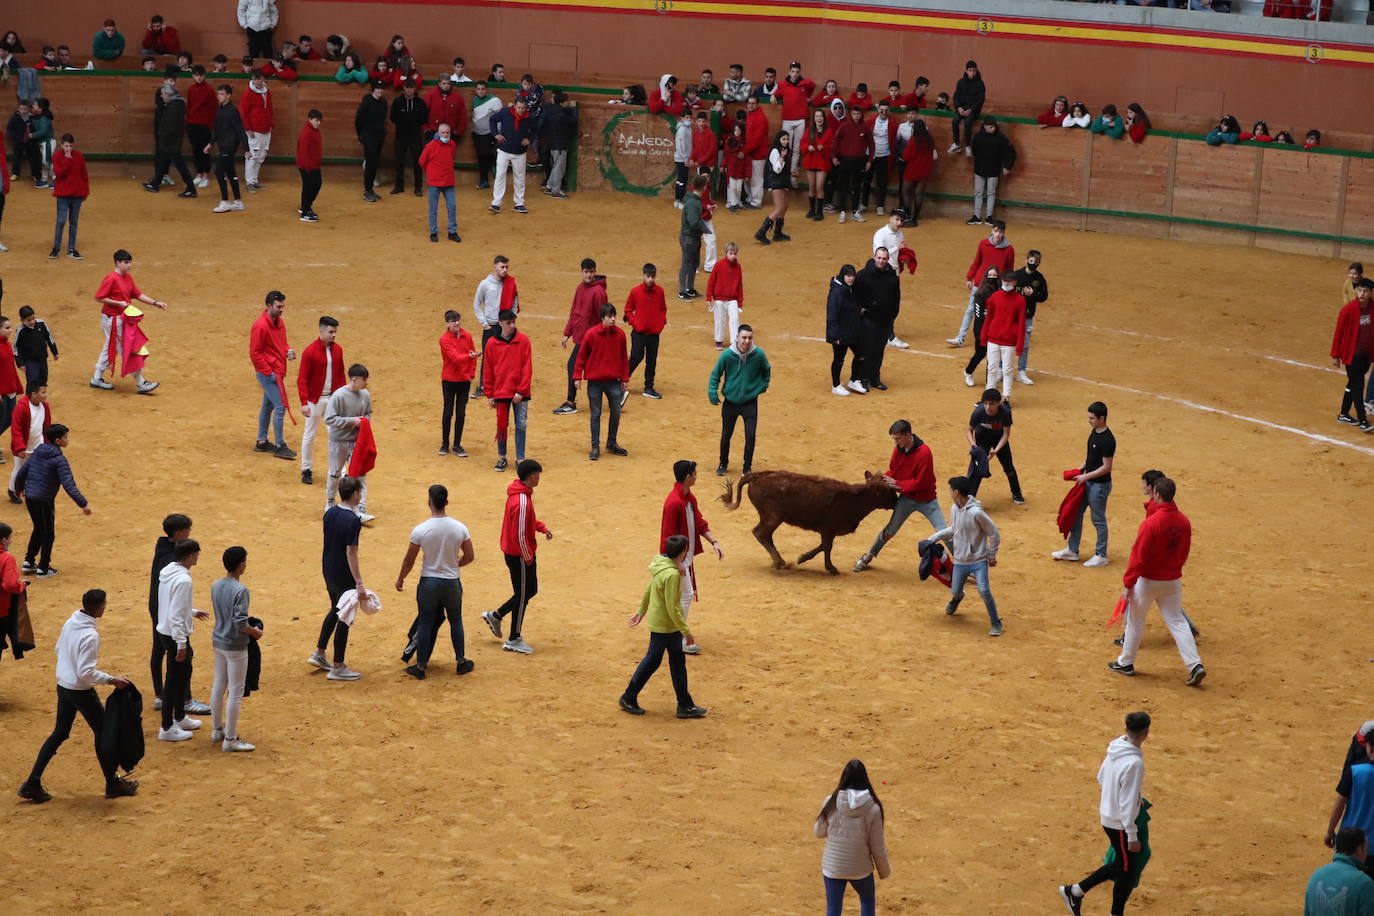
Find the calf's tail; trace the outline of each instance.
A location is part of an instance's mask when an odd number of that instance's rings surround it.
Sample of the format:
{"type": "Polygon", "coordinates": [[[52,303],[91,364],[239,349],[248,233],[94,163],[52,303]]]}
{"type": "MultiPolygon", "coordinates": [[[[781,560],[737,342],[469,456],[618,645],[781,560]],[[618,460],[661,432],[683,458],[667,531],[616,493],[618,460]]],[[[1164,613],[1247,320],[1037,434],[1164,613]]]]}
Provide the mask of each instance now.
{"type": "Polygon", "coordinates": [[[745,485],[750,481],[751,475],[746,475],[738,481],[738,487],[734,480],[727,478],[723,485],[725,493],[718,498],[727,510],[732,511],[738,508],[743,498],[745,485]]]}

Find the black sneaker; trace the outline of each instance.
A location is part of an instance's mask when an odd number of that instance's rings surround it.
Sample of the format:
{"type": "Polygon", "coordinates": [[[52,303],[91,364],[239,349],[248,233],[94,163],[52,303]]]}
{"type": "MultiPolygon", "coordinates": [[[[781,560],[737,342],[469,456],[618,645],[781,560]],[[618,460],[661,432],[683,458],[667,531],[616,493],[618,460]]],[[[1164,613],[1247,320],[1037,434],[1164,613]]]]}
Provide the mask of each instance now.
{"type": "Polygon", "coordinates": [[[600,454],[600,448],[594,445],[590,450],[588,456],[588,461],[595,461],[599,460],[600,454]]]}
{"type": "Polygon", "coordinates": [[[1015,494],[1011,497],[1014,504],[1021,505],[1027,502],[1022,494],[1015,494]]]}
{"type": "Polygon", "coordinates": [[[716,476],[720,476],[722,477],[726,475],[728,469],[728,465],[722,464],[717,467],[715,472],[716,476]]]}
{"type": "Polygon", "coordinates": [[[1186,682],[1187,686],[1200,686],[1206,675],[1206,671],[1202,663],[1197,663],[1191,670],[1188,678],[1186,682]]]}
{"type": "Polygon", "coordinates": [[[457,457],[464,458],[468,458],[468,454],[461,446],[457,446],[452,449],[452,454],[457,457]]]}
{"type": "Polygon", "coordinates": [[[1115,661],[1109,663],[1107,667],[1112,671],[1127,677],[1134,677],[1136,672],[1133,665],[1122,665],[1115,661]]]}
{"type": "Polygon", "coordinates": [[[52,796],[45,790],[41,783],[29,781],[26,781],[17,791],[18,796],[36,804],[41,804],[51,800],[52,796]]]}
{"type": "Polygon", "coordinates": [[[273,451],[273,455],[279,459],[290,460],[297,457],[297,453],[284,444],[276,447],[273,451]]]}
{"type": "Polygon", "coordinates": [[[974,226],[982,224],[982,220],[978,216],[974,215],[964,222],[967,225],[974,226]]]}
{"type": "Polygon", "coordinates": [[[653,388],[648,386],[643,392],[643,396],[652,399],[662,399],[662,395],[653,388]]]}
{"type": "Polygon", "coordinates": [[[405,673],[418,680],[424,680],[426,677],[426,671],[416,665],[410,665],[405,668],[405,673]]]}
{"type": "Polygon", "coordinates": [[[9,502],[13,504],[22,504],[22,501],[14,490],[8,488],[7,493],[9,502]]]}
{"type": "Polygon", "coordinates": [[[151,182],[144,182],[142,185],[143,189],[152,193],[158,193],[160,190],[160,186],[151,182]]]}
{"type": "Polygon", "coordinates": [[[957,611],[959,602],[951,599],[947,604],[945,610],[946,615],[953,616],[957,611]]]}
{"type": "Polygon", "coordinates": [[[420,186],[416,186],[413,191],[414,196],[418,197],[422,197],[424,192],[420,186]]]}
{"type": "Polygon", "coordinates": [[[888,390],[888,387],[881,380],[874,380],[866,384],[866,387],[883,391],[888,390]]]}
{"type": "Polygon", "coordinates": [[[312,211],[308,211],[300,216],[300,221],[310,223],[315,223],[319,221],[318,215],[312,211]]]}
{"type": "Polygon", "coordinates": [[[44,568],[37,568],[35,575],[39,578],[48,578],[57,575],[59,571],[56,567],[50,567],[44,568]]]}
{"type": "Polygon", "coordinates": [[[437,454],[440,456],[445,456],[449,455],[450,451],[449,447],[446,444],[441,446],[438,450],[437,454]]]}
{"type": "Polygon", "coordinates": [[[275,446],[266,440],[255,442],[254,451],[257,452],[271,453],[275,451],[275,446]]]}
{"type": "MultiPolygon", "coordinates": [[[[1338,422],[1354,425],[1357,423],[1356,419],[1346,414],[1340,414],[1337,418],[1338,422]]],[[[54,254],[49,256],[51,257],[55,256],[56,249],[54,249],[54,254]]]]}
{"type": "Polygon", "coordinates": [[[500,456],[494,465],[493,469],[498,472],[506,469],[508,464],[507,458],[504,456],[500,456]]]}
{"type": "Polygon", "coordinates": [[[623,696],[619,699],[619,707],[627,713],[638,716],[645,714],[645,710],[636,703],[632,703],[623,696]]]}
{"type": "Polygon", "coordinates": [[[456,668],[456,675],[465,675],[473,671],[475,667],[475,663],[471,660],[465,659],[457,663],[456,668]]]}
{"type": "Polygon", "coordinates": [[[403,650],[401,657],[401,661],[408,663],[414,655],[418,647],[417,640],[417,636],[413,635],[409,639],[403,650]]]}
{"type": "Polygon", "coordinates": [[[53,260],[57,260],[60,254],[59,248],[54,247],[50,252],[47,259],[53,260]]]}
{"type": "Polygon", "coordinates": [[[372,191],[365,191],[362,198],[367,202],[378,202],[381,198],[372,191]]]}
{"type": "Polygon", "coordinates": [[[1359,429],[1363,432],[1368,433],[1374,430],[1374,426],[1371,426],[1370,422],[1364,421],[1359,424],[1359,429]]]}
{"type": "Polygon", "coordinates": [[[742,475],[748,475],[752,474],[752,468],[749,464],[742,467],[742,475]]]}
{"type": "Polygon", "coordinates": [[[693,719],[705,717],[709,711],[706,707],[698,706],[690,707],[679,707],[676,712],[676,717],[680,719],[693,719]]]}
{"type": "Polygon", "coordinates": [[[607,450],[614,455],[623,457],[628,455],[627,450],[622,447],[617,443],[608,443],[607,450]]]}
{"type": "Polygon", "coordinates": [[[136,780],[119,779],[107,786],[105,793],[105,798],[130,797],[136,795],[139,784],[136,780]]]}
{"type": "Polygon", "coordinates": [[[432,243],[437,243],[438,239],[438,235],[436,231],[429,234],[429,241],[432,243]]]}
{"type": "Polygon", "coordinates": [[[1113,640],[1113,645],[1120,647],[1124,647],[1124,637],[1119,637],[1113,640]]]}
{"type": "Polygon", "coordinates": [[[682,301],[690,301],[694,298],[686,292],[680,292],[677,296],[678,299],[682,301]]]}
{"type": "Polygon", "coordinates": [[[447,234],[448,240],[452,242],[459,243],[461,242],[461,238],[457,232],[451,232],[447,234]]]}
{"type": "Polygon", "coordinates": [[[176,196],[180,198],[190,199],[191,198],[198,198],[198,193],[193,186],[188,188],[176,196]]]}
{"type": "Polygon", "coordinates": [[[577,408],[573,403],[565,402],[551,412],[556,415],[565,415],[572,414],[577,412],[577,408]]]}
{"type": "Polygon", "coordinates": [[[1071,886],[1059,886],[1058,891],[1061,898],[1070,912],[1074,916],[1080,916],[1083,898],[1075,895],[1072,892],[1071,886]]]}
{"type": "Polygon", "coordinates": [[[405,190],[403,186],[401,187],[393,187],[390,192],[391,195],[396,195],[403,194],[405,190]]]}
{"type": "Polygon", "coordinates": [[[307,485],[313,485],[313,475],[311,470],[304,470],[301,472],[300,483],[307,485]]]}

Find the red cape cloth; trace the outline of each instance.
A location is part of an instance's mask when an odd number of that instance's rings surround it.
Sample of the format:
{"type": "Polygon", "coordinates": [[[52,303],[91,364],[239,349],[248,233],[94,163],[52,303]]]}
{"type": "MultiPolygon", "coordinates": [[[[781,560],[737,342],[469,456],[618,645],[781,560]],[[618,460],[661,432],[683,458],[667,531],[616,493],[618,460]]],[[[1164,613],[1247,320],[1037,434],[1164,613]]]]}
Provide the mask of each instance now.
{"type": "Polygon", "coordinates": [[[950,555],[947,553],[941,556],[933,565],[931,573],[932,577],[943,584],[947,588],[951,586],[953,564],[950,555]]]}
{"type": "Polygon", "coordinates": [[[1116,605],[1107,624],[1107,628],[1112,628],[1125,614],[1127,607],[1127,600],[1125,596],[1121,596],[1116,605]]]}
{"type": "MultiPolygon", "coordinates": [[[[1058,513],[1057,520],[1058,530],[1066,538],[1079,517],[1083,503],[1086,499],[1086,485],[1077,482],[1067,493],[1061,503],[1058,513]]],[[[1071,480],[1081,472],[1076,468],[1064,471],[1064,480],[1071,480]]]]}
{"type": "Polygon", "coordinates": [[[354,477],[361,477],[365,475],[375,466],[377,454],[376,446],[369,419],[365,417],[360,419],[357,438],[348,469],[348,475],[354,477]]]}
{"type": "Polygon", "coordinates": [[[910,247],[902,247],[898,253],[898,270],[905,269],[911,274],[915,274],[918,264],[916,254],[910,247]]]}
{"type": "MultiPolygon", "coordinates": [[[[119,346],[122,350],[121,377],[141,371],[147,358],[138,353],[150,340],[139,326],[143,316],[120,315],[121,327],[119,346]]],[[[108,356],[109,361],[113,366],[117,350],[115,335],[111,334],[108,356]]]]}

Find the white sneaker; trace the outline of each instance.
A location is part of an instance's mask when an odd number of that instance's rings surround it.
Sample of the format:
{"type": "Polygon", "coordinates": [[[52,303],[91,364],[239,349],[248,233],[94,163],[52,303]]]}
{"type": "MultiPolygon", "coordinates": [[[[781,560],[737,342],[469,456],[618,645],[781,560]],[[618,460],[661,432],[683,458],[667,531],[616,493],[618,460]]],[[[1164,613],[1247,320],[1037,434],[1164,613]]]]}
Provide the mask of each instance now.
{"type": "Polygon", "coordinates": [[[695,643],[689,645],[686,641],[684,636],[683,643],[683,650],[684,654],[696,656],[701,653],[700,645],[695,643]]]}
{"type": "Polygon", "coordinates": [[[225,737],[223,728],[212,728],[211,739],[212,742],[222,742],[225,737]]]}
{"type": "Polygon", "coordinates": [[[222,752],[251,752],[255,750],[255,745],[246,742],[239,738],[225,739],[222,743],[222,752]]]}
{"type": "Polygon", "coordinates": [[[959,152],[960,148],[959,144],[954,143],[949,146],[947,150],[947,154],[955,154],[959,152]]]}
{"type": "Polygon", "coordinates": [[[954,337],[946,340],[947,344],[953,347],[958,348],[964,345],[964,337],[954,337]]]}
{"type": "Polygon", "coordinates": [[[855,210],[851,215],[852,219],[857,222],[866,222],[865,218],[862,214],[861,210],[855,210]]]}
{"type": "Polygon", "coordinates": [[[673,206],[677,209],[682,210],[683,208],[683,203],[680,201],[675,201],[673,206]]]}
{"type": "Polygon", "coordinates": [[[849,396],[849,391],[842,385],[838,385],[831,388],[832,394],[839,396],[849,396]]]}
{"type": "Polygon", "coordinates": [[[895,335],[887,340],[887,346],[898,349],[909,349],[909,344],[895,335]]]}
{"type": "Polygon", "coordinates": [[[308,663],[324,671],[329,672],[333,670],[333,664],[318,650],[311,654],[308,659],[308,663]]]}
{"type": "Polygon", "coordinates": [[[137,386],[136,391],[140,394],[148,394],[160,386],[160,382],[150,381],[146,381],[142,384],[137,386]]]}
{"type": "Polygon", "coordinates": [[[535,650],[521,638],[517,638],[506,640],[503,644],[503,650],[515,652],[522,654],[532,654],[535,650]]]}
{"type": "Polygon", "coordinates": [[[853,568],[854,572],[861,572],[867,568],[873,559],[872,555],[868,553],[865,553],[856,561],[853,568]]]}
{"type": "Polygon", "coordinates": [[[842,224],[846,222],[846,214],[844,211],[840,211],[838,216],[837,221],[842,224]]]}
{"type": "Polygon", "coordinates": [[[967,387],[971,388],[976,387],[976,383],[974,377],[970,373],[964,372],[964,381],[967,387]]]}
{"type": "Polygon", "coordinates": [[[226,200],[222,200],[213,208],[212,212],[217,213],[229,212],[235,209],[234,205],[230,202],[226,200]]]}
{"type": "Polygon", "coordinates": [[[863,384],[863,383],[856,379],[851,379],[847,385],[849,389],[858,394],[868,394],[868,389],[863,384]]]}
{"type": "Polygon", "coordinates": [[[1058,561],[1077,562],[1079,559],[1079,554],[1066,548],[1052,552],[1051,556],[1058,561]]]}
{"type": "Polygon", "coordinates": [[[376,517],[373,515],[365,513],[359,513],[359,517],[362,525],[365,527],[371,527],[376,517]]]}
{"type": "Polygon", "coordinates": [[[194,183],[197,188],[207,188],[209,185],[209,179],[202,176],[194,179],[194,183]]]}
{"type": "Polygon", "coordinates": [[[245,210],[245,206],[242,200],[237,200],[232,203],[231,208],[237,211],[241,211],[245,210]]]}
{"type": "Polygon", "coordinates": [[[1027,373],[1023,371],[1019,371],[1017,375],[1017,380],[1020,384],[1027,385],[1035,385],[1034,381],[1029,377],[1027,373]]]}
{"type": "Polygon", "coordinates": [[[1086,568],[1096,568],[1109,565],[1109,560],[1107,557],[1099,555],[1094,555],[1094,556],[1082,564],[1086,568]]]}
{"type": "Polygon", "coordinates": [[[188,716],[185,716],[175,722],[175,726],[188,732],[198,730],[202,725],[202,721],[188,716]]]}
{"type": "Polygon", "coordinates": [[[174,724],[172,728],[168,729],[159,729],[158,740],[172,742],[178,742],[188,740],[193,737],[192,733],[184,730],[178,727],[174,724]]]}
{"type": "Polygon", "coordinates": [[[8,252],[8,247],[2,242],[0,242],[0,252],[8,252]]]}
{"type": "Polygon", "coordinates": [[[176,185],[172,178],[168,175],[164,175],[161,182],[161,185],[171,187],[176,185]]]}
{"type": "Polygon", "coordinates": [[[964,148],[964,153],[967,157],[971,158],[973,154],[972,153],[971,145],[964,148]]]}
{"type": "Polygon", "coordinates": [[[362,675],[350,668],[346,664],[342,664],[336,667],[332,667],[327,676],[328,680],[348,680],[348,681],[360,679],[362,675]]]}

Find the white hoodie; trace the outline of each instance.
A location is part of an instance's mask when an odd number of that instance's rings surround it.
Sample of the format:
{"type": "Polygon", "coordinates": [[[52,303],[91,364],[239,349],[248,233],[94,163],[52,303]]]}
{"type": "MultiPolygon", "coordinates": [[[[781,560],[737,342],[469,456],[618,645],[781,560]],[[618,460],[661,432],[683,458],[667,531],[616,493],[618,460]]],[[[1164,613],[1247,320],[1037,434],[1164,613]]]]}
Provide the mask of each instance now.
{"type": "Polygon", "coordinates": [[[693,136],[691,119],[687,116],[678,121],[674,136],[674,163],[685,163],[692,159],[693,145],[693,136]]]}
{"type": "Polygon", "coordinates": [[[1123,735],[1115,739],[1108,745],[1107,753],[1096,776],[1101,786],[1100,817],[1102,825],[1107,828],[1126,831],[1128,841],[1137,841],[1137,819],[1145,769],[1141,750],[1123,735]]]}
{"type": "Polygon", "coordinates": [[[187,647],[194,623],[192,603],[192,578],[188,568],[175,561],[165,565],[159,575],[157,632],[175,639],[178,649],[187,647]]]}

